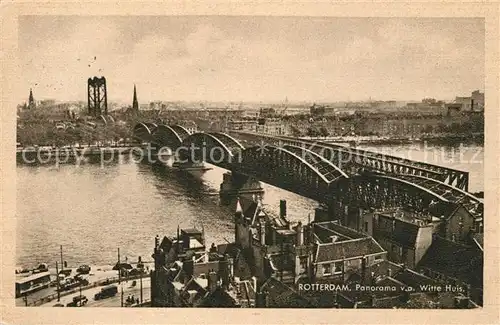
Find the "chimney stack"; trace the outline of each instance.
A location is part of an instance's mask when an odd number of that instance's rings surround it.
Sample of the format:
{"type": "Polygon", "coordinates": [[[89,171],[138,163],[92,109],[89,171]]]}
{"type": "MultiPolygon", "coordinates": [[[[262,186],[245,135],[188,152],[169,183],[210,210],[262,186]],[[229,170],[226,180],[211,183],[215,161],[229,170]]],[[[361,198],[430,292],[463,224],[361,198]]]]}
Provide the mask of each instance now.
{"type": "Polygon", "coordinates": [[[208,275],[208,291],[211,293],[215,292],[217,288],[217,273],[212,270],[211,270],[208,275]]]}
{"type": "Polygon", "coordinates": [[[299,246],[303,245],[304,243],[304,230],[301,222],[299,221],[296,228],[297,237],[297,241],[296,245],[299,246]]]}
{"type": "Polygon", "coordinates": [[[286,200],[280,200],[280,217],[286,217],[287,213],[287,211],[286,200]]]}
{"type": "Polygon", "coordinates": [[[265,239],[266,235],[265,223],[264,220],[261,220],[259,224],[260,224],[260,240],[262,245],[265,245],[266,243],[265,239]]]}
{"type": "MultiPolygon", "coordinates": [[[[184,271],[186,274],[186,281],[188,281],[193,276],[194,268],[194,260],[191,259],[188,259],[184,261],[182,267],[184,271]]],[[[194,257],[192,258],[194,259],[194,257]]]]}

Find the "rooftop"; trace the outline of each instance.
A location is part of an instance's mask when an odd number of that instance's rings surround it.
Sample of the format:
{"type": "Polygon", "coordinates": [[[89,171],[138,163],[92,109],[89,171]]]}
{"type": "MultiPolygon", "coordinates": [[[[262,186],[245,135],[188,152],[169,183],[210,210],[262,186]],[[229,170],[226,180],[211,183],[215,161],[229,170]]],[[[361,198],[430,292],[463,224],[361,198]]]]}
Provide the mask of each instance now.
{"type": "Polygon", "coordinates": [[[325,244],[319,244],[316,249],[316,257],[315,262],[320,263],[337,261],[345,259],[360,258],[367,255],[380,254],[386,251],[371,237],[367,237],[365,238],[353,239],[344,241],[325,244]]]}
{"type": "Polygon", "coordinates": [[[476,246],[467,246],[436,236],[431,245],[417,266],[417,270],[424,269],[428,269],[433,271],[468,283],[475,287],[479,288],[483,288],[483,252],[476,246]]]}
{"type": "Polygon", "coordinates": [[[415,247],[415,246],[419,232],[422,227],[432,227],[431,223],[427,224],[422,222],[409,222],[403,219],[397,219],[393,217],[389,216],[385,214],[379,214],[376,222],[377,226],[374,230],[374,236],[377,238],[384,237],[390,240],[401,244],[407,247],[415,247]]]}
{"type": "Polygon", "coordinates": [[[313,223],[314,227],[314,231],[315,237],[319,242],[320,244],[325,243],[331,243],[334,239],[336,243],[337,242],[367,237],[367,235],[356,231],[354,229],[343,226],[333,221],[323,222],[313,223]]]}
{"type": "Polygon", "coordinates": [[[387,209],[376,213],[383,216],[400,220],[405,222],[414,224],[420,226],[422,226],[433,220],[431,215],[426,215],[405,210],[396,208],[394,209],[387,209]]]}

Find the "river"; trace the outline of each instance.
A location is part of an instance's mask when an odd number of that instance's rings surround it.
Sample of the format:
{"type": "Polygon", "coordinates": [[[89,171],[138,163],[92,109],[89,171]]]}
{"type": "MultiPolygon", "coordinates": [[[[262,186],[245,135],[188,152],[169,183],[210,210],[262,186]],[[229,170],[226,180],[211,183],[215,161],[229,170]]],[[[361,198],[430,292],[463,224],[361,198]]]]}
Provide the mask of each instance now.
{"type": "MultiPolygon", "coordinates": [[[[217,244],[233,240],[233,208],[220,206],[218,192],[224,170],[214,166],[202,176],[198,177],[164,166],[155,166],[138,163],[126,155],[117,160],[102,167],[98,164],[76,164],[30,166],[19,164],[17,168],[17,201],[16,264],[23,267],[33,267],[41,263],[48,263],[52,268],[60,258],[60,245],[63,245],[64,260],[72,267],[82,264],[103,265],[115,264],[118,247],[122,258],[134,263],[140,255],[145,260],[151,260],[155,235],[174,235],[178,226],[182,228],[195,226],[200,229],[204,227],[208,246],[213,242],[217,244]]],[[[483,191],[483,147],[474,145],[451,147],[415,145],[399,146],[377,146],[363,147],[381,152],[437,164],[470,172],[470,192],[483,191]]],[[[278,211],[280,198],[287,200],[289,219],[307,221],[307,214],[313,215],[316,202],[263,183],[265,189],[264,202],[271,210],[278,211]]]]}

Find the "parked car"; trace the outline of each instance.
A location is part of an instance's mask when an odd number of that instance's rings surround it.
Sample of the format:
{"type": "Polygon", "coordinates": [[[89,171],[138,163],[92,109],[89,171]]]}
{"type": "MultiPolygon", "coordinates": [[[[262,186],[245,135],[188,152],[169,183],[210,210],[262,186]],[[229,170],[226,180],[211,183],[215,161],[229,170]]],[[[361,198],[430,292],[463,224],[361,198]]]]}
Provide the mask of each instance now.
{"type": "Polygon", "coordinates": [[[103,287],[100,292],[96,293],[94,297],[95,300],[103,299],[117,295],[118,289],[116,285],[108,285],[110,286],[103,287]]]}
{"type": "Polygon", "coordinates": [[[87,265],[80,265],[82,266],[78,267],[77,272],[79,274],[89,274],[91,270],[91,267],[87,265]]]}
{"type": "Polygon", "coordinates": [[[73,307],[84,306],[88,301],[87,297],[85,296],[79,296],[81,295],[73,297],[73,301],[67,304],[66,306],[69,307],[73,307]]]}

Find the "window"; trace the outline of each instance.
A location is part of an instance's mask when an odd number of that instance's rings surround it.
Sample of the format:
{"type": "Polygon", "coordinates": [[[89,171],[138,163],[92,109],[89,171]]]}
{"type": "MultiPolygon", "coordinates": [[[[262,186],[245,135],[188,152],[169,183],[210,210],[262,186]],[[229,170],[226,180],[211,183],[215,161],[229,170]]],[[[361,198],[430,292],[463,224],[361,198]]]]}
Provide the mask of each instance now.
{"type": "Polygon", "coordinates": [[[300,257],[300,265],[302,269],[306,270],[308,265],[307,261],[307,257],[300,257]]]}
{"type": "Polygon", "coordinates": [[[368,221],[365,221],[364,226],[365,233],[366,232],[368,232],[368,221]]]}
{"type": "Polygon", "coordinates": [[[333,270],[333,274],[341,274],[342,272],[342,267],[343,262],[335,262],[334,265],[333,270]]]}
{"type": "Polygon", "coordinates": [[[330,275],[331,273],[331,265],[329,264],[324,264],[323,267],[323,274],[326,275],[330,275]]]}

